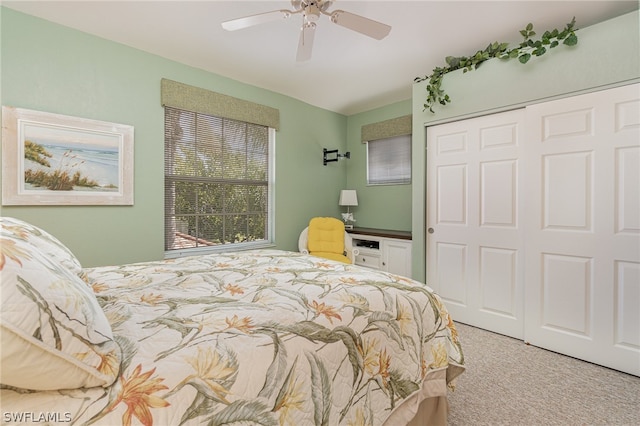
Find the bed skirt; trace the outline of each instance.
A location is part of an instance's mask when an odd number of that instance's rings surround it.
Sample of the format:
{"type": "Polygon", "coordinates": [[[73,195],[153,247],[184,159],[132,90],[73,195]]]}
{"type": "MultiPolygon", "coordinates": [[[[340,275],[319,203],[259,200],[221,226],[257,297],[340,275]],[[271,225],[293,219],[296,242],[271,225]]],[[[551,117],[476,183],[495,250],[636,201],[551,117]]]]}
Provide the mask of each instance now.
{"type": "Polygon", "coordinates": [[[424,400],[420,405],[419,410],[414,419],[409,422],[407,426],[446,426],[448,421],[448,400],[446,396],[442,396],[438,397],[434,397],[424,400]]]}
{"type": "Polygon", "coordinates": [[[417,392],[405,400],[389,417],[383,425],[388,426],[406,425],[410,426],[430,426],[447,425],[448,411],[448,403],[447,394],[448,390],[447,375],[450,382],[456,378],[463,370],[450,365],[448,368],[432,371],[427,376],[420,391],[417,392]]]}

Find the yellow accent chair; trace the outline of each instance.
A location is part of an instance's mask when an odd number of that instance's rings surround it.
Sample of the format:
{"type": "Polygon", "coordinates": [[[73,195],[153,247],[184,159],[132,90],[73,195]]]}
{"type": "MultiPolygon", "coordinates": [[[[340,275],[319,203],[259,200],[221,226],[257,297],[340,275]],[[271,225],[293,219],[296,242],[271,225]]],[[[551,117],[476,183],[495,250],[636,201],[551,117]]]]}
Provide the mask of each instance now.
{"type": "Polygon", "coordinates": [[[315,217],[310,220],[309,225],[301,232],[298,244],[300,252],[306,254],[351,264],[353,264],[359,251],[357,248],[353,248],[351,236],[345,230],[344,224],[341,220],[331,217],[315,217]]]}

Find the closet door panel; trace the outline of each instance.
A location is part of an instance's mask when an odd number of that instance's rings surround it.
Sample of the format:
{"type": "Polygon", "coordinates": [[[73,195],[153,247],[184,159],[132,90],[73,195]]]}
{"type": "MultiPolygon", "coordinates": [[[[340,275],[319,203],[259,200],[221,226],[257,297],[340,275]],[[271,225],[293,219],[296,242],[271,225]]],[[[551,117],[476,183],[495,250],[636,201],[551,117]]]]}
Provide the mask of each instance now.
{"type": "Polygon", "coordinates": [[[640,123],[637,114],[640,110],[640,85],[633,85],[534,105],[526,108],[527,142],[525,150],[526,190],[525,238],[527,243],[525,285],[525,340],[535,345],[640,376],[640,316],[637,308],[640,304],[640,275],[637,268],[640,263],[640,173],[640,123]]]}
{"type": "Polygon", "coordinates": [[[459,244],[443,242],[438,242],[435,247],[435,264],[439,265],[434,275],[433,283],[448,283],[445,285],[438,285],[438,291],[440,295],[458,310],[466,309],[467,305],[468,295],[467,282],[467,246],[463,244],[459,244]]]}
{"type": "Polygon", "coordinates": [[[616,191],[615,210],[616,232],[620,234],[625,234],[631,237],[640,234],[640,198],[638,195],[638,182],[640,182],[640,147],[616,148],[616,191]]]}
{"type": "Polygon", "coordinates": [[[593,315],[593,303],[592,299],[593,289],[593,258],[585,257],[542,253],[542,260],[542,323],[545,328],[555,330],[563,334],[570,334],[576,336],[589,338],[592,333],[591,328],[591,322],[593,315]]]}
{"type": "Polygon", "coordinates": [[[427,283],[441,295],[455,320],[519,338],[523,338],[523,252],[522,227],[519,217],[522,211],[522,171],[520,154],[523,148],[522,134],[524,109],[435,126],[427,129],[427,166],[428,170],[427,195],[427,283]]]}
{"type": "Polygon", "coordinates": [[[480,277],[481,301],[480,309],[485,312],[494,314],[516,320],[519,314],[520,301],[516,299],[519,290],[516,286],[517,281],[516,277],[521,265],[518,265],[518,254],[517,250],[509,249],[502,249],[491,247],[480,247],[479,273],[480,277]]]}
{"type": "Polygon", "coordinates": [[[616,316],[615,321],[615,333],[614,344],[621,346],[631,351],[640,349],[640,334],[637,327],[640,322],[640,309],[638,309],[638,301],[640,301],[640,263],[634,262],[617,261],[615,267],[615,301],[614,312],[616,316]]]}
{"type": "Polygon", "coordinates": [[[544,229],[570,230],[588,232],[592,232],[593,190],[593,151],[585,151],[584,152],[553,154],[544,155],[542,159],[543,174],[543,184],[542,209],[544,213],[543,222],[544,229]]]}
{"type": "Polygon", "coordinates": [[[480,164],[480,226],[485,227],[507,227],[513,229],[517,228],[517,187],[518,183],[517,176],[517,166],[518,160],[513,160],[484,162],[480,164]]]}

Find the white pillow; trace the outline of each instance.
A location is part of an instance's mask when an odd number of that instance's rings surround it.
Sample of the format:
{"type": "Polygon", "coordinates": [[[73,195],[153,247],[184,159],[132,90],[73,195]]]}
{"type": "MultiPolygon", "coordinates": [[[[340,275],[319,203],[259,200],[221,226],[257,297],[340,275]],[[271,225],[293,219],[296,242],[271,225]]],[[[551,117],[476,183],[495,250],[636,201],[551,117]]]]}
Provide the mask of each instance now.
{"type": "Polygon", "coordinates": [[[3,219],[0,223],[0,334],[1,358],[0,383],[24,389],[41,390],[54,390],[111,385],[118,378],[121,357],[120,348],[113,339],[111,327],[92,290],[74,273],[66,268],[59,258],[51,257],[51,253],[45,253],[31,241],[44,234],[37,228],[18,226],[12,221],[8,222],[3,219]]]}
{"type": "Polygon", "coordinates": [[[17,238],[24,239],[36,247],[43,253],[56,262],[59,263],[71,272],[82,277],[83,273],[81,263],[71,251],[60,241],[55,237],[47,232],[36,226],[16,218],[8,217],[0,217],[0,225],[17,238]]]}

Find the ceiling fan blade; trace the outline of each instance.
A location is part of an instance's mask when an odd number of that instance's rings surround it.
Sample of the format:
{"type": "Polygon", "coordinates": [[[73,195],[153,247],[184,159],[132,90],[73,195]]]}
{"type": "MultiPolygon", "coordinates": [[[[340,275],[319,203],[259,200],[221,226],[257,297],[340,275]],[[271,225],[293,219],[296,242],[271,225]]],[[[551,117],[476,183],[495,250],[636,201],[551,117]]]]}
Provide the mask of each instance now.
{"type": "Polygon", "coordinates": [[[363,34],[378,40],[382,39],[388,35],[392,27],[390,26],[365,17],[341,10],[336,10],[331,13],[331,21],[336,24],[363,34]]]}
{"type": "Polygon", "coordinates": [[[293,12],[286,10],[274,10],[276,11],[267,12],[248,16],[223,22],[221,25],[225,30],[232,31],[246,28],[252,26],[276,20],[289,18],[293,12]]]}
{"type": "Polygon", "coordinates": [[[314,22],[305,22],[301,30],[298,47],[296,60],[299,62],[303,62],[309,60],[311,57],[315,33],[316,25],[314,22]]]}

